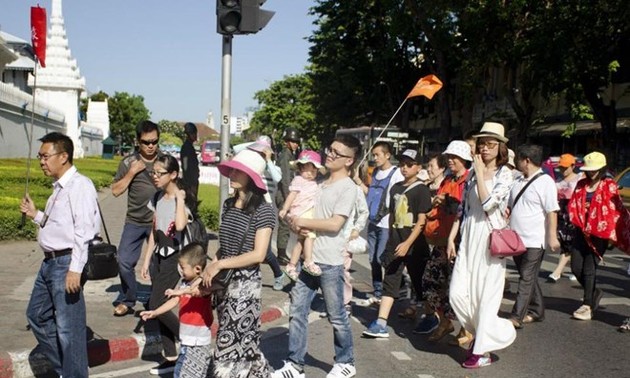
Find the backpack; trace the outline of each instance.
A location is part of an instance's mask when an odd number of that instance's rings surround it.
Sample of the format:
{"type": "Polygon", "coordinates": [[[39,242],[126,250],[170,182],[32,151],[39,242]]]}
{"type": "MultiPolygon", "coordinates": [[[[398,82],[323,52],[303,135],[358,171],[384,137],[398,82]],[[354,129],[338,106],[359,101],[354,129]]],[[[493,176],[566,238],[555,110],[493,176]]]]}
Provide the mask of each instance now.
{"type": "Polygon", "coordinates": [[[369,220],[376,223],[380,222],[382,218],[386,216],[389,212],[389,210],[386,205],[387,190],[388,190],[391,179],[398,167],[394,167],[387,176],[387,177],[381,180],[376,179],[377,170],[374,171],[371,184],[368,191],[366,201],[368,205],[369,213],[369,220]]]}
{"type": "MultiPolygon", "coordinates": [[[[189,219],[189,221],[183,231],[183,236],[182,247],[192,242],[196,242],[201,244],[206,252],[208,247],[209,241],[209,237],[205,225],[201,219],[196,215],[192,215],[189,219]]],[[[154,196],[152,203],[154,208],[157,209],[157,203],[160,191],[157,191],[154,196]]]]}

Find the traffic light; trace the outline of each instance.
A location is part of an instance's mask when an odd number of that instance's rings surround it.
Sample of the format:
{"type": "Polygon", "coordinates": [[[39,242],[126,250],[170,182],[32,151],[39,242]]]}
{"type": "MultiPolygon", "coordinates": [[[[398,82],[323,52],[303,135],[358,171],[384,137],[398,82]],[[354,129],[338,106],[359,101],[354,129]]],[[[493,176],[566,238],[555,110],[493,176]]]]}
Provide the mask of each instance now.
{"type": "Polygon", "coordinates": [[[230,35],[237,34],[254,34],[261,30],[271,19],[275,12],[259,9],[266,0],[217,0],[217,6],[216,10],[217,18],[217,32],[220,34],[230,35]]]}

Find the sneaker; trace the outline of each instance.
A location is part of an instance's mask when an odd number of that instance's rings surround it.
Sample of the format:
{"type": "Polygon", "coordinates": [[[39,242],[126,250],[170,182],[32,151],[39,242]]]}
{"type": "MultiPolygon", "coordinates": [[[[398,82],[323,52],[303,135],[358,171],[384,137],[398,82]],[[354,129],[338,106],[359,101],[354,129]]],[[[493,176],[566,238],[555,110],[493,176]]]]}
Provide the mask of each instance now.
{"type": "Polygon", "coordinates": [[[548,282],[553,283],[557,283],[557,281],[562,277],[558,276],[554,276],[553,273],[550,273],[547,279],[548,282]]]}
{"type": "Polygon", "coordinates": [[[152,375],[161,375],[174,372],[176,364],[176,361],[173,361],[165,360],[157,366],[151,369],[150,369],[149,373],[152,375]]]}
{"type": "Polygon", "coordinates": [[[624,333],[630,333],[630,317],[624,320],[620,326],[619,325],[618,331],[624,333]]]}
{"type": "Polygon", "coordinates": [[[345,378],[354,377],[356,374],[356,369],[354,365],[341,363],[336,363],[326,377],[329,378],[345,378]]]}
{"type": "Polygon", "coordinates": [[[388,330],[386,326],[384,327],[379,325],[375,319],[369,326],[368,329],[363,332],[362,335],[367,337],[374,338],[389,338],[389,335],[388,330]]]}
{"type": "Polygon", "coordinates": [[[586,305],[582,305],[581,307],[576,310],[573,314],[573,318],[580,320],[591,320],[592,318],[592,312],[590,306],[586,305]]]}
{"type": "Polygon", "coordinates": [[[565,276],[569,279],[569,280],[574,282],[577,281],[577,277],[573,274],[570,273],[565,276]]]}
{"type": "Polygon", "coordinates": [[[424,316],[420,322],[417,326],[413,331],[414,334],[429,334],[438,328],[439,324],[439,318],[434,314],[430,314],[425,316],[424,316]]]}
{"type": "Polygon", "coordinates": [[[469,369],[474,369],[483,367],[488,366],[492,364],[492,360],[491,357],[487,357],[483,355],[479,355],[473,354],[463,363],[462,362],[462,367],[469,369]]]}
{"type": "Polygon", "coordinates": [[[293,281],[297,281],[299,275],[297,271],[296,267],[294,264],[288,263],[283,270],[284,273],[293,281]]]}
{"type": "Polygon", "coordinates": [[[288,361],[284,361],[284,366],[279,369],[274,371],[271,375],[272,378],[305,378],[304,372],[297,369],[294,364],[288,361]]]}
{"type": "Polygon", "coordinates": [[[284,279],[285,275],[284,273],[280,276],[275,278],[274,281],[273,290],[276,291],[282,291],[284,287],[284,279]]]}

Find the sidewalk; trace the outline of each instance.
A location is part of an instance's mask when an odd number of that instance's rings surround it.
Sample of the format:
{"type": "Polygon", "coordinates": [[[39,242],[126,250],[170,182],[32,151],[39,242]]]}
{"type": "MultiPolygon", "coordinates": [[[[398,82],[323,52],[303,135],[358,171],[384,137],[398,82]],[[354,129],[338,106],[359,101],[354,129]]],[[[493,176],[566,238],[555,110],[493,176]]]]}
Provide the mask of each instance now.
{"type": "MultiPolygon", "coordinates": [[[[27,327],[25,312],[36,275],[39,269],[43,255],[36,242],[22,242],[0,243],[0,254],[3,262],[0,267],[0,309],[3,319],[0,329],[0,378],[41,376],[50,372],[50,366],[45,358],[38,352],[35,338],[27,327]]],[[[150,357],[161,353],[161,342],[156,334],[157,326],[153,320],[145,324],[137,317],[129,315],[121,318],[113,316],[113,302],[116,298],[120,287],[119,278],[98,281],[88,281],[84,288],[87,310],[89,366],[98,366],[111,362],[150,357]]],[[[112,196],[110,191],[107,187],[99,193],[100,204],[105,218],[112,243],[117,245],[122,231],[126,210],[126,195],[116,198],[112,196]]],[[[263,306],[262,323],[271,322],[285,316],[282,306],[288,297],[286,292],[277,292],[272,290],[273,276],[268,266],[261,266],[263,273],[263,306]]],[[[144,308],[141,303],[147,300],[150,290],[149,282],[139,281],[139,302],[135,308],[137,312],[144,308]]],[[[213,254],[219,246],[216,239],[210,241],[209,251],[213,254]]],[[[16,208],[16,218],[20,214],[16,208]]]]}

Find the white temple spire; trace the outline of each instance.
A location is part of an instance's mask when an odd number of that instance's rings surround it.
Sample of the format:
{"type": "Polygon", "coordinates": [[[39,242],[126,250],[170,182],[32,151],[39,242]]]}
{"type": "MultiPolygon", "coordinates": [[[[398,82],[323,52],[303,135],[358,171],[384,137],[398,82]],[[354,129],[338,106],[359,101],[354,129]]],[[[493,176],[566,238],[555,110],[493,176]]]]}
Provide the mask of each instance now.
{"type": "Polygon", "coordinates": [[[52,0],[52,11],[50,17],[46,51],[46,68],[37,68],[37,97],[63,110],[65,115],[66,133],[73,140],[75,147],[75,157],[82,157],[83,153],[79,117],[79,103],[80,93],[85,90],[85,78],[81,76],[76,60],[72,58],[66,33],[62,10],[62,0],[52,0]]]}

